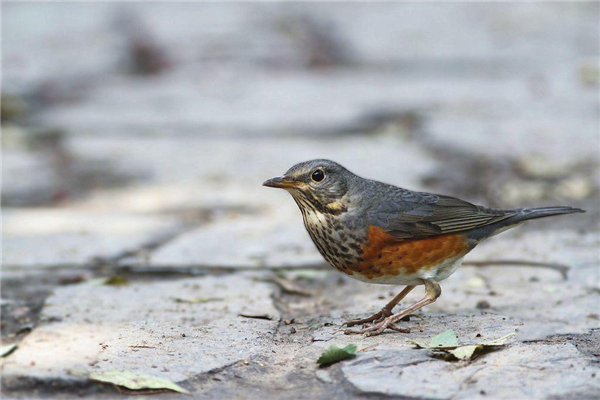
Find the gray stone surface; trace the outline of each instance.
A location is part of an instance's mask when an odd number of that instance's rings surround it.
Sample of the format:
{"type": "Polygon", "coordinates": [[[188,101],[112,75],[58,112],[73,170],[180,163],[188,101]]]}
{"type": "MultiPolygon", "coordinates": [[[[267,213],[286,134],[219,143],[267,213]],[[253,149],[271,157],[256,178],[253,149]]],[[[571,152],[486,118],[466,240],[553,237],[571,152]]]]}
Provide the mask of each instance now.
{"type": "Polygon", "coordinates": [[[483,398],[506,399],[534,399],[588,394],[595,395],[600,394],[600,384],[595,377],[600,371],[598,365],[592,364],[593,358],[584,358],[571,343],[549,345],[547,344],[513,345],[506,349],[488,354],[471,363],[453,362],[446,362],[429,357],[424,350],[379,350],[363,354],[356,359],[345,364],[342,369],[346,378],[362,392],[431,399],[462,399],[483,398]]]}
{"type": "Polygon", "coordinates": [[[470,259],[475,260],[517,260],[560,264],[569,267],[566,280],[562,279],[558,271],[548,269],[530,268],[526,266],[498,266],[481,269],[476,267],[464,268],[455,276],[447,280],[453,283],[462,281],[456,292],[466,294],[465,298],[457,298],[452,292],[452,299],[446,310],[463,310],[485,300],[491,305],[490,311],[514,317],[523,321],[523,326],[519,328],[519,340],[540,340],[552,334],[583,333],[600,326],[593,310],[597,310],[600,303],[600,294],[597,289],[600,282],[600,266],[597,253],[599,237],[597,232],[584,234],[569,231],[545,232],[524,232],[517,228],[504,239],[500,237],[493,238],[474,250],[470,259]]]}
{"type": "Polygon", "coordinates": [[[109,259],[120,256],[128,251],[137,250],[143,246],[176,233],[181,227],[181,223],[171,218],[113,212],[86,212],[69,209],[4,209],[2,213],[3,244],[2,261],[4,268],[58,267],[62,265],[77,266],[89,265],[96,258],[109,259]]]}
{"type": "Polygon", "coordinates": [[[87,381],[89,373],[113,370],[127,370],[156,375],[176,381],[180,381],[234,363],[270,349],[279,315],[271,300],[272,286],[254,280],[260,276],[247,274],[230,277],[210,277],[163,283],[149,283],[113,286],[90,283],[57,290],[48,300],[41,319],[47,322],[26,338],[20,345],[19,351],[3,363],[3,379],[9,385],[18,385],[21,378],[32,378],[46,382],[59,381],[87,381]],[[241,317],[240,314],[253,315],[268,315],[271,320],[241,317]]]}
{"type": "Polygon", "coordinates": [[[295,215],[293,219],[284,213],[278,214],[264,214],[251,217],[237,217],[184,234],[159,250],[151,254],[149,258],[140,264],[151,266],[201,266],[239,268],[307,266],[323,264],[322,258],[311,241],[303,226],[300,215],[295,215]]]}

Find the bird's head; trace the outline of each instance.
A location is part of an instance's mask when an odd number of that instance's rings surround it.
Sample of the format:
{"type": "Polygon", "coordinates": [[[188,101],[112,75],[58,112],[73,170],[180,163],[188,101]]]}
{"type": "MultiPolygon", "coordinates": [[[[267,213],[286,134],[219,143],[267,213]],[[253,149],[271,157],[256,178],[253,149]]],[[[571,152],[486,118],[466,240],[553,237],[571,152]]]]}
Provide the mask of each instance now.
{"type": "Polygon", "coordinates": [[[267,180],[262,184],[265,186],[285,189],[294,197],[300,208],[310,207],[320,212],[328,212],[334,214],[338,214],[347,210],[348,193],[356,176],[337,163],[329,160],[318,159],[297,164],[290,168],[284,175],[267,180]]]}

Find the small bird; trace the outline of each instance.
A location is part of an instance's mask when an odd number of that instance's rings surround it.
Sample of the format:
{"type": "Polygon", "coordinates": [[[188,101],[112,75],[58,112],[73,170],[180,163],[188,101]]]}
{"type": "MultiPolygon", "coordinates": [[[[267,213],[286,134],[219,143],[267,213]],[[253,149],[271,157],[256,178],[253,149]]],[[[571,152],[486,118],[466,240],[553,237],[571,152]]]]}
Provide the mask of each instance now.
{"type": "Polygon", "coordinates": [[[353,278],[370,283],[407,286],[376,314],[366,318],[345,322],[348,327],[362,325],[362,329],[346,329],[345,334],[379,335],[387,329],[403,332],[408,331],[395,325],[401,319],[436,300],[441,294],[440,282],[454,273],[462,263],[463,257],[484,240],[528,220],[558,215],[585,212],[581,209],[563,206],[504,210],[482,207],[454,197],[412,191],[380,182],[359,177],[333,161],[318,159],[293,165],[284,175],[267,180],[262,185],[287,190],[300,208],[307,231],[322,256],[337,270],[353,278]],[[396,314],[392,313],[393,308],[417,285],[425,285],[425,297],[396,314]]]}

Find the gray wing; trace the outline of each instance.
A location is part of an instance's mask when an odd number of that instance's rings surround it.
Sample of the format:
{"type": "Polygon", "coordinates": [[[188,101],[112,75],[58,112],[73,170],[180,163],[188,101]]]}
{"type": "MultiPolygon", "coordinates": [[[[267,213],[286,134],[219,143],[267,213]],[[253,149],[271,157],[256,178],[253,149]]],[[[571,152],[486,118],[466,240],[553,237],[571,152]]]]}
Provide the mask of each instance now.
{"type": "Polygon", "coordinates": [[[514,216],[517,212],[513,210],[496,210],[478,206],[456,198],[426,193],[414,192],[392,186],[393,190],[388,187],[380,198],[381,201],[367,211],[367,224],[379,227],[396,238],[401,239],[421,238],[470,230],[491,224],[514,216]]]}

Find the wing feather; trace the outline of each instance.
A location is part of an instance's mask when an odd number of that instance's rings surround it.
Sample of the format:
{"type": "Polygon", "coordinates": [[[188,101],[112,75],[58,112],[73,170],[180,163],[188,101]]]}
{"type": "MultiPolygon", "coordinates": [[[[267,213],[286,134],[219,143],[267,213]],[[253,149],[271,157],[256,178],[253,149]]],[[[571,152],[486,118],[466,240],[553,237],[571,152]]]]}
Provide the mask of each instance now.
{"type": "Polygon", "coordinates": [[[509,210],[496,210],[483,207],[452,197],[410,191],[395,187],[388,186],[381,202],[368,210],[367,217],[368,223],[379,227],[398,239],[421,238],[470,230],[497,222],[515,215],[517,211],[509,210]]]}

